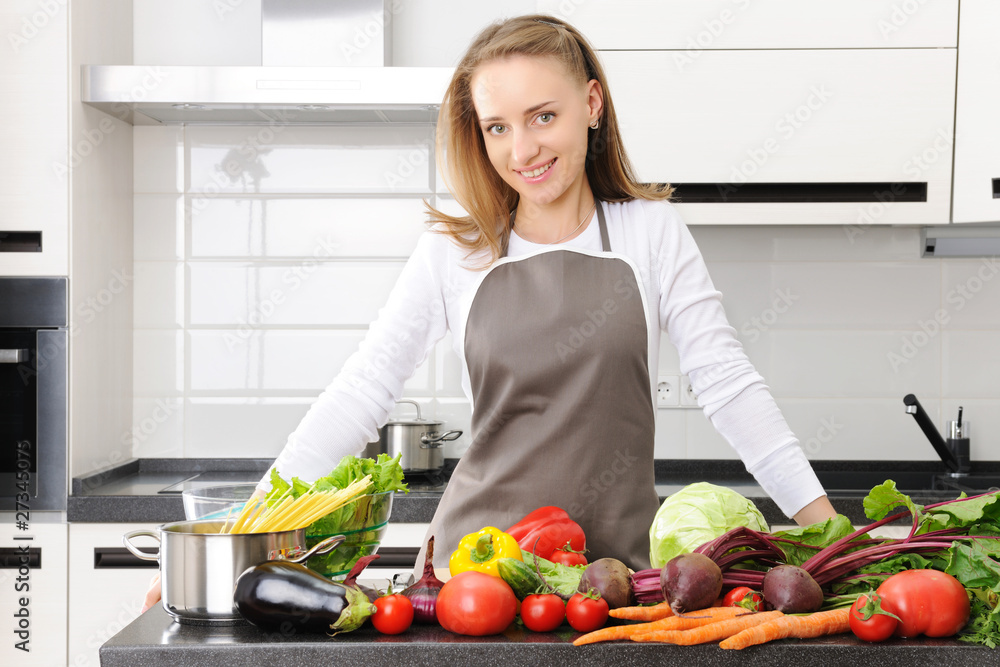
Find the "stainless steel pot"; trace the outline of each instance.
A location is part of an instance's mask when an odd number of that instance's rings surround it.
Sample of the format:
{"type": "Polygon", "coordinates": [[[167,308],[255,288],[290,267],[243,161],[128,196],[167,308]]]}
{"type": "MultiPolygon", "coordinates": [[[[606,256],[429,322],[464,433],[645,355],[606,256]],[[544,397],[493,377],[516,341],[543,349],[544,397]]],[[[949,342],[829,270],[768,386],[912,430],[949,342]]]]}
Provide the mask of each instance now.
{"type": "Polygon", "coordinates": [[[390,420],[380,431],[380,441],[367,444],[365,456],[374,458],[381,452],[393,457],[402,452],[401,465],[404,471],[437,471],[443,467],[443,452],[441,448],[444,442],[455,440],[463,434],[462,430],[452,430],[443,433],[439,432],[443,422],[423,419],[420,410],[420,406],[416,401],[401,399],[397,404],[407,403],[415,406],[417,414],[416,420],[390,420]]]}
{"type": "Polygon", "coordinates": [[[162,606],[179,623],[202,625],[235,625],[246,623],[234,607],[233,596],[236,580],[247,568],[269,560],[283,559],[300,563],[314,555],[329,552],[346,538],[342,535],[331,536],[306,552],[305,528],[284,531],[240,534],[219,533],[225,520],[200,520],[175,522],[161,525],[156,532],[145,530],[130,531],[123,536],[123,543],[128,550],[141,559],[159,561],[162,606]],[[140,536],[149,536],[160,542],[157,554],[150,554],[139,550],[130,540],[140,536]]]}

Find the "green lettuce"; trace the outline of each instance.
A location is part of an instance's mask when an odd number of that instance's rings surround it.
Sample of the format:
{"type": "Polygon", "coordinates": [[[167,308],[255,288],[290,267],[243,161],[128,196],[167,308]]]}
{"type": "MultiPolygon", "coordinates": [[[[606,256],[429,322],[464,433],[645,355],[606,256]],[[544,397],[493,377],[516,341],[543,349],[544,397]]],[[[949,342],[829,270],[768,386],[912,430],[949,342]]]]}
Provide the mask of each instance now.
{"type": "Polygon", "coordinates": [[[344,488],[370,474],[371,482],[363,495],[312,523],[306,530],[306,546],[311,547],[329,535],[342,534],[347,536],[346,541],[333,551],[310,558],[307,566],[325,576],[342,578],[360,557],[374,553],[380,541],[391,511],[392,496],[386,492],[409,492],[404,480],[400,453],[394,459],[382,453],[375,459],[344,456],[331,473],[309,484],[294,476],[290,481],[283,480],[273,468],[270,477],[272,488],[264,500],[271,506],[288,493],[297,498],[313,489],[320,491],[344,488]]]}
{"type": "Polygon", "coordinates": [[[703,482],[699,482],[687,486],[665,499],[656,514],[649,530],[650,544],[650,559],[652,567],[661,567],[675,556],[692,551],[699,546],[733,529],[741,526],[764,532],[768,532],[768,526],[763,516],[752,502],[732,489],[703,482]]]}
{"type": "Polygon", "coordinates": [[[822,549],[853,533],[854,529],[849,519],[845,515],[838,514],[834,517],[814,524],[773,533],[772,537],[779,538],[777,545],[785,555],[784,563],[799,566],[822,549]],[[789,543],[783,540],[792,540],[789,543]]]}

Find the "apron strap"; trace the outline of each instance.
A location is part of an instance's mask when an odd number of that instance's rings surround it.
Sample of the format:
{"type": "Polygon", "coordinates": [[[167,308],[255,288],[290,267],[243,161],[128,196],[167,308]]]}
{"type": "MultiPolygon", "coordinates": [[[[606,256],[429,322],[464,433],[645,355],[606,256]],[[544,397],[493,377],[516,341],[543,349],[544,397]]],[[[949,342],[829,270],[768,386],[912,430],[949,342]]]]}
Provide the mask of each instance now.
{"type": "MultiPolygon", "coordinates": [[[[610,252],[611,248],[602,203],[596,200],[596,211],[598,219],[603,252],[610,252]]],[[[509,234],[504,243],[500,257],[507,257],[508,253],[509,239],[509,234]]],[[[510,220],[511,234],[514,226],[516,213],[516,209],[510,214],[510,220]]]]}

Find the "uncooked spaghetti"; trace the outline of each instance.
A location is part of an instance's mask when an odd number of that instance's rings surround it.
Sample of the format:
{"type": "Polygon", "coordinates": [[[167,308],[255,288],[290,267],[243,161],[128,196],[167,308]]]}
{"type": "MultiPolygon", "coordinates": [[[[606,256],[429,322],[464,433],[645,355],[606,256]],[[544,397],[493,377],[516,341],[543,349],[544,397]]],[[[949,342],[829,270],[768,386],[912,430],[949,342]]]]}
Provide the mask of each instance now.
{"type": "Polygon", "coordinates": [[[312,490],[296,498],[291,497],[291,490],[270,505],[265,501],[255,497],[248,501],[231,526],[222,532],[233,534],[275,532],[306,528],[318,519],[327,515],[350,502],[367,490],[371,483],[370,475],[352,483],[343,489],[331,489],[324,491],[312,490]]]}

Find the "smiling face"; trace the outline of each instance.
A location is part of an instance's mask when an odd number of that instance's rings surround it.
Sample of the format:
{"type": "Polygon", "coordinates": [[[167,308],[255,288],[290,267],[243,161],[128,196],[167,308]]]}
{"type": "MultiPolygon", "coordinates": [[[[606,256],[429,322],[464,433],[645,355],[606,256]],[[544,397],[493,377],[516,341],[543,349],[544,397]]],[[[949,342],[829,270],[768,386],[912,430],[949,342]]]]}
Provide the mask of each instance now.
{"type": "Polygon", "coordinates": [[[499,174],[520,196],[521,205],[544,207],[569,201],[577,204],[585,187],[589,191],[584,170],[588,143],[588,126],[600,115],[602,100],[600,85],[595,81],[583,83],[573,80],[561,63],[550,57],[513,56],[502,60],[489,62],[479,67],[471,81],[473,99],[489,160],[499,174]]]}

